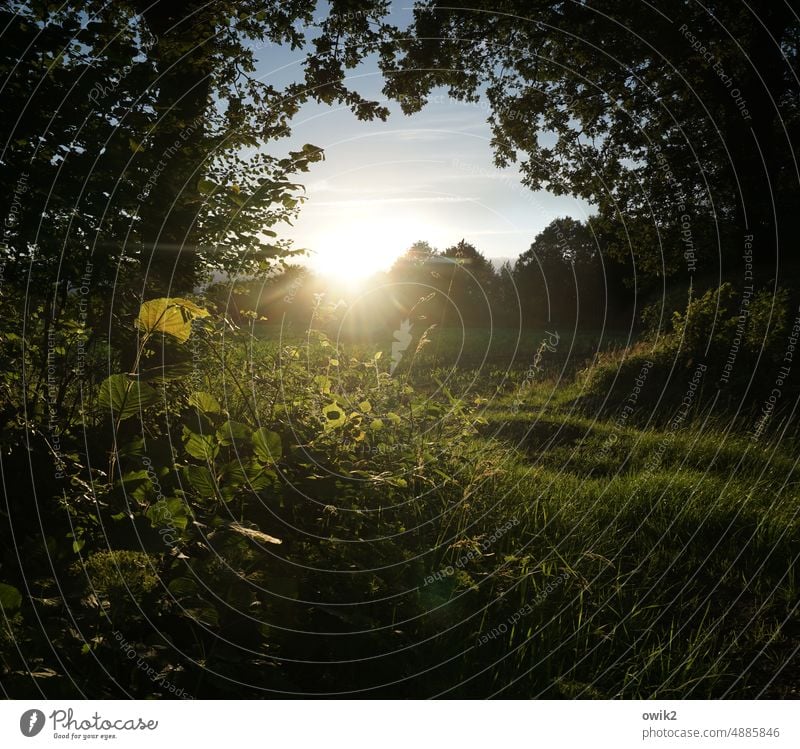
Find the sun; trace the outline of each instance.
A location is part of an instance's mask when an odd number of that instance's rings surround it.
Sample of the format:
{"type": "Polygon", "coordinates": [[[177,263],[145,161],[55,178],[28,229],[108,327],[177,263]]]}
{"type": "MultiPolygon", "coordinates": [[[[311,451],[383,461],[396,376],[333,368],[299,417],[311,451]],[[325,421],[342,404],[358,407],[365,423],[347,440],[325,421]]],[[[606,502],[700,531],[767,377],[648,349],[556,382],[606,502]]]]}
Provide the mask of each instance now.
{"type": "Polygon", "coordinates": [[[309,258],[309,266],[320,275],[332,278],[342,283],[357,284],[377,273],[389,270],[396,259],[406,251],[417,238],[409,226],[392,221],[367,221],[359,220],[334,226],[320,234],[315,242],[309,258]]]}

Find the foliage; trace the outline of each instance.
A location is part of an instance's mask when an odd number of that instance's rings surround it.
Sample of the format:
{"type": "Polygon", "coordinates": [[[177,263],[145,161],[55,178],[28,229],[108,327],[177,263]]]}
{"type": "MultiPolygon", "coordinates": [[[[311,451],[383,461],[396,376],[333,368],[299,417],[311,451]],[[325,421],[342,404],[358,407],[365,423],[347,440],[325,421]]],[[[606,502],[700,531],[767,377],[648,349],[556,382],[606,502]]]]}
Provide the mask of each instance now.
{"type": "MultiPolygon", "coordinates": [[[[322,331],[336,305],[318,304],[315,329],[292,341],[259,341],[195,301],[161,298],[146,301],[128,323],[128,335],[138,338],[138,370],[110,374],[159,392],[124,420],[110,419],[99,381],[87,392],[82,431],[63,430],[61,480],[47,481],[56,461],[34,437],[30,459],[40,466],[36,485],[38,509],[12,499],[15,540],[0,556],[0,600],[6,620],[0,650],[4,686],[15,695],[173,696],[166,683],[193,697],[252,696],[265,690],[311,694],[359,690],[374,696],[691,696],[753,695],[768,683],[772,695],[788,695],[792,681],[750,666],[754,647],[778,660],[794,640],[791,630],[780,626],[797,595],[784,565],[796,555],[796,492],[770,492],[794,463],[792,445],[756,447],[686,420],[683,434],[621,422],[577,415],[566,385],[554,396],[554,379],[543,366],[540,380],[523,371],[480,374],[481,351],[471,356],[478,369],[440,375],[425,359],[431,344],[393,378],[381,350],[338,345],[322,331]],[[147,336],[199,353],[187,371],[178,360],[149,373],[147,336]],[[737,615],[741,576],[751,577],[746,606],[757,614],[757,626],[748,628],[737,615]],[[193,310],[187,331],[163,325],[166,310],[193,310]],[[668,571],[683,593],[651,584],[668,571]],[[706,603],[710,589],[724,599],[717,607],[706,603]],[[763,449],[770,451],[771,474],[764,471],[763,449]],[[101,465],[112,447],[109,471],[89,467],[101,465]],[[19,662],[15,644],[24,644],[26,664],[19,662]]],[[[6,477],[22,486],[14,451],[3,458],[6,477]]],[[[646,387],[670,368],[659,358],[646,387]]],[[[705,310],[707,299],[681,320],[705,310]]]]}
{"type": "Polygon", "coordinates": [[[31,273],[29,291],[56,288],[55,304],[62,303],[70,285],[80,285],[90,263],[89,284],[96,303],[102,303],[110,288],[129,285],[165,295],[188,292],[213,271],[250,272],[284,262],[293,254],[289,243],[279,238],[275,226],[292,218],[304,196],[294,178],[323,157],[319,148],[308,144],[283,156],[263,147],[290,133],[291,119],[305,102],[343,103],[362,119],[386,116],[386,107],[362,97],[346,83],[347,72],[375,50],[391,29],[381,21],[387,10],[384,0],[362,4],[357,14],[345,3],[333,2],[318,10],[316,3],[229,2],[127,2],[111,4],[92,1],[61,4],[21,2],[1,12],[3,51],[6,71],[0,113],[12,126],[7,136],[0,176],[6,216],[13,214],[0,249],[7,280],[22,284],[31,273]],[[305,55],[298,78],[279,88],[256,76],[259,51],[285,44],[305,55]],[[49,231],[39,231],[43,217],[49,231]]]}
{"type": "MultiPolygon", "coordinates": [[[[672,312],[672,331],[641,338],[632,349],[600,356],[585,372],[585,400],[593,405],[602,404],[613,409],[622,405],[632,392],[637,391],[636,382],[649,365],[648,386],[641,398],[642,403],[654,408],[659,404],[669,407],[686,396],[687,376],[699,365],[706,367],[703,378],[705,388],[718,388],[731,404],[746,398],[767,398],[779,381],[783,398],[797,391],[797,385],[780,373],[790,359],[786,359],[791,344],[789,327],[790,295],[786,289],[745,290],[740,293],[728,282],[688,301],[684,312],[672,312]]],[[[671,418],[669,408],[661,418],[671,418]]]]}
{"type": "MultiPolygon", "coordinates": [[[[701,5],[685,0],[674,3],[608,3],[601,12],[591,4],[520,0],[495,3],[470,2],[456,7],[432,0],[418,4],[409,36],[384,56],[385,91],[409,113],[422,109],[431,91],[441,86],[459,101],[488,103],[496,161],[501,167],[519,161],[525,183],[533,189],[580,196],[599,208],[598,225],[608,237],[610,250],[622,261],[635,253],[639,283],[654,285],[660,277],[678,275],[687,268],[686,248],[721,248],[726,271],[738,260],[741,236],[755,233],[764,259],[780,254],[781,266],[794,261],[790,249],[797,237],[797,179],[789,167],[798,130],[798,82],[793,73],[798,54],[798,19],[786,3],[764,3],[748,6],[720,1],[701,5]]],[[[717,253],[696,253],[699,272],[714,272],[717,253]]]]}

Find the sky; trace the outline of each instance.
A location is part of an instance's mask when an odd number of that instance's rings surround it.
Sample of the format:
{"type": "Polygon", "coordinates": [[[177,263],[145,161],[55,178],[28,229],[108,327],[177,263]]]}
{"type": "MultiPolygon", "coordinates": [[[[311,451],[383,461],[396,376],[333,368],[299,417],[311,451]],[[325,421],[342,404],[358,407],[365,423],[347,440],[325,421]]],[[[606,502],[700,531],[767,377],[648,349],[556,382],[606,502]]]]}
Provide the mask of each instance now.
{"type": "MultiPolygon", "coordinates": [[[[384,270],[416,240],[425,240],[441,251],[464,238],[492,260],[513,259],[528,249],[536,234],[556,217],[568,215],[584,220],[592,210],[588,202],[523,187],[516,169],[499,170],[493,163],[486,104],[464,103],[449,98],[445,91],[435,91],[422,111],[411,116],[403,115],[398,104],[386,102],[392,113],[387,121],[361,122],[347,109],[308,104],[293,118],[292,135],[285,143],[287,150],[308,142],[325,150],[325,161],[314,166],[298,180],[305,185],[307,199],[294,226],[280,233],[294,240],[296,246],[311,249],[310,265],[317,270],[342,276],[384,270]]],[[[258,74],[264,81],[282,84],[299,76],[304,53],[273,46],[259,52],[258,74]]],[[[377,66],[368,62],[356,70],[348,85],[379,101],[386,101],[380,90],[384,82],[377,66]]],[[[409,12],[397,8],[392,18],[399,25],[410,18],[409,12]]]]}

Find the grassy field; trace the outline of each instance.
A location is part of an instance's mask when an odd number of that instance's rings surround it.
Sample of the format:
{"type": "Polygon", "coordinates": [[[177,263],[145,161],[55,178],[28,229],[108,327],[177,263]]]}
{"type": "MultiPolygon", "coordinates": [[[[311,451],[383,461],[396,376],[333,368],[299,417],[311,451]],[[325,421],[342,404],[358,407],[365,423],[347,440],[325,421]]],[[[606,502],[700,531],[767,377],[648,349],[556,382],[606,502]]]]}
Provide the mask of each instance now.
{"type": "MultiPolygon", "coordinates": [[[[99,389],[100,409],[87,408],[78,434],[102,469],[89,472],[78,441],[61,468],[72,488],[42,506],[43,515],[16,524],[19,573],[6,561],[2,604],[12,612],[0,637],[5,688],[17,696],[173,697],[344,696],[379,697],[798,697],[798,583],[800,485],[794,477],[799,441],[788,417],[753,435],[752,418],[721,409],[694,360],[671,367],[664,354],[641,342],[627,348],[625,336],[555,335],[555,331],[489,332],[417,331],[391,375],[392,334],[355,340],[337,338],[336,331],[277,337],[273,327],[250,337],[208,319],[208,332],[174,346],[175,375],[163,374],[115,426],[116,451],[109,455],[107,404],[130,397],[130,379],[116,374],[99,389]],[[27,662],[18,661],[14,643],[25,643],[27,662]]],[[[21,494],[9,506],[17,518],[26,510],[21,494]]]]}
{"type": "MultiPolygon", "coordinates": [[[[392,685],[341,674],[341,664],[326,671],[321,683],[353,683],[384,694],[417,693],[429,696],[710,697],[800,696],[796,661],[800,632],[797,613],[800,491],[794,477],[798,441],[789,435],[755,440],[732,431],[732,424],[709,412],[699,395],[688,410],[664,404],[656,412],[643,407],[592,410],[584,405],[587,369],[600,350],[613,359],[624,344],[623,337],[587,334],[542,348],[547,332],[533,330],[522,336],[470,331],[465,348],[461,336],[447,331],[427,345],[401,374],[431,400],[441,393],[476,406],[471,419],[476,431],[454,451],[432,439],[417,472],[429,479],[416,531],[388,541],[410,565],[395,581],[377,572],[376,590],[399,603],[392,621],[396,634],[379,639],[375,657],[392,685]]],[[[393,497],[395,508],[420,496],[417,483],[393,497]]],[[[344,355],[374,351],[375,341],[342,345],[344,355]]],[[[386,527],[377,520],[369,526],[376,539],[386,535],[386,527]]],[[[340,622],[358,629],[360,620],[339,613],[340,622]]]]}
{"type": "Polygon", "coordinates": [[[677,432],[626,426],[577,414],[552,402],[546,407],[529,406],[522,414],[499,403],[487,415],[492,448],[501,452],[503,479],[495,489],[498,502],[521,517],[492,576],[510,578],[502,599],[522,605],[553,576],[566,575],[566,581],[542,599],[535,612],[497,639],[491,683],[513,695],[571,693],[582,696],[688,697],[745,695],[798,696],[797,671],[790,666],[798,644],[796,557],[798,550],[798,484],[787,479],[796,465],[796,445],[752,444],[693,419],[677,432]],[[512,496],[516,511],[504,504],[512,496]]]}

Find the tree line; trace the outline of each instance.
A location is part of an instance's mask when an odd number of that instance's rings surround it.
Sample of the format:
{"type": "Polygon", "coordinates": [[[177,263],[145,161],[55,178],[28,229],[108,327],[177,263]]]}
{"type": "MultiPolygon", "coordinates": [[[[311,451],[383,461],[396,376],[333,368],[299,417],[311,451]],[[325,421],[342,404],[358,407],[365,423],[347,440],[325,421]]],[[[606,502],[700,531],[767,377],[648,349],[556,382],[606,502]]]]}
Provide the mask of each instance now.
{"type": "MultiPolygon", "coordinates": [[[[398,319],[415,318],[433,325],[452,327],[575,327],[597,330],[604,326],[624,327],[636,320],[635,290],[627,267],[603,251],[602,239],[593,232],[592,222],[566,217],[556,219],[537,235],[529,248],[514,260],[506,260],[498,267],[479,250],[465,239],[440,251],[423,239],[416,242],[385,272],[376,274],[356,291],[356,298],[364,301],[373,319],[393,325],[398,319]]],[[[210,286],[208,294],[233,317],[242,319],[248,315],[274,323],[287,321],[300,328],[308,323],[321,299],[336,303],[341,292],[335,281],[315,275],[309,267],[296,264],[262,278],[227,281],[210,286]]]]}

